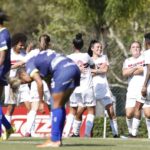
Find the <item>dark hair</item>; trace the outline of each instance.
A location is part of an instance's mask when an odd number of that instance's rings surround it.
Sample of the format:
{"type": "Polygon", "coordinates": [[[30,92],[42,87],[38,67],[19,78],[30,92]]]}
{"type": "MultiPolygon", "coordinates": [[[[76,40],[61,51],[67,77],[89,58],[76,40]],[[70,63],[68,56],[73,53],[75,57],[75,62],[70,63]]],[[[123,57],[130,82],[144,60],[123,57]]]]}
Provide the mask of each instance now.
{"type": "Polygon", "coordinates": [[[13,35],[12,38],[12,44],[11,42],[13,48],[14,45],[15,46],[20,42],[26,42],[27,40],[27,38],[25,34],[23,33],[17,33],[13,35]]]}
{"type": "Polygon", "coordinates": [[[74,38],[73,40],[73,44],[75,48],[80,50],[83,46],[84,44],[84,42],[82,38],[82,34],[80,33],[76,34],[75,40],[74,38]]]}
{"type": "Polygon", "coordinates": [[[146,42],[150,43],[150,33],[146,33],[144,36],[146,42]]]}
{"type": "Polygon", "coordinates": [[[48,45],[49,44],[51,40],[49,35],[45,34],[43,34],[39,37],[39,41],[41,41],[42,36],[43,37],[45,41],[45,44],[48,45]]]}
{"type": "Polygon", "coordinates": [[[138,43],[140,47],[141,50],[142,46],[140,42],[138,41],[132,41],[129,48],[131,48],[131,45],[134,43],[138,43]]]}
{"type": "Polygon", "coordinates": [[[6,14],[1,8],[0,11],[0,24],[3,24],[4,21],[8,21],[9,19],[9,18],[6,14]]]}
{"type": "Polygon", "coordinates": [[[93,44],[98,43],[100,42],[97,40],[91,40],[88,50],[89,57],[90,55],[92,58],[93,52],[91,48],[95,45],[93,44]]]}

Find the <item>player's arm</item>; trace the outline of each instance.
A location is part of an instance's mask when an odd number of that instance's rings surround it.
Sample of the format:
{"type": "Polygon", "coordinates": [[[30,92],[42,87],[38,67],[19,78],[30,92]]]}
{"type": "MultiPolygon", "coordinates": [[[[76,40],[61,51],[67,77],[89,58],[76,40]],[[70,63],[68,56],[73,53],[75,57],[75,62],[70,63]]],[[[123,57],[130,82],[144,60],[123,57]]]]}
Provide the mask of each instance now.
{"type": "Polygon", "coordinates": [[[99,65],[98,64],[97,74],[106,74],[108,70],[109,66],[108,67],[107,63],[103,63],[99,65]]]}
{"type": "Polygon", "coordinates": [[[137,69],[137,67],[133,67],[135,68],[124,68],[122,69],[122,73],[124,77],[129,77],[134,75],[134,73],[137,69]]]}
{"type": "Polygon", "coordinates": [[[36,81],[37,85],[38,92],[39,94],[39,98],[42,103],[43,99],[43,84],[42,80],[38,71],[33,72],[35,73],[31,73],[31,76],[34,81],[36,81]]]}
{"type": "Polygon", "coordinates": [[[107,63],[103,63],[98,65],[93,69],[92,70],[93,75],[106,74],[108,70],[109,67],[107,63]]]}
{"type": "Polygon", "coordinates": [[[138,75],[143,74],[143,66],[141,66],[137,67],[137,68],[133,73],[133,75],[138,75]]]}
{"type": "Polygon", "coordinates": [[[8,49],[1,49],[0,47],[0,66],[3,65],[5,58],[7,50],[8,49]]]}
{"type": "Polygon", "coordinates": [[[15,69],[24,65],[26,63],[24,61],[20,61],[16,63],[12,65],[11,64],[11,69],[15,69]]]}
{"type": "Polygon", "coordinates": [[[142,89],[142,91],[141,92],[143,97],[145,97],[147,94],[147,86],[148,82],[150,79],[150,64],[147,65],[147,70],[146,75],[142,89]]]}

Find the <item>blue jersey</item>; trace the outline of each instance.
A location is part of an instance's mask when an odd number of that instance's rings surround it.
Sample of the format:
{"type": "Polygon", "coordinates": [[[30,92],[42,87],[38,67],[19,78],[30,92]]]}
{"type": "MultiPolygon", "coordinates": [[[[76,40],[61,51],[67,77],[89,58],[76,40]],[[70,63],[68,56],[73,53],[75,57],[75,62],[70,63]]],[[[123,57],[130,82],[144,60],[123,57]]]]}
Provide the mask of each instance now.
{"type": "Polygon", "coordinates": [[[0,84],[3,85],[7,85],[6,74],[9,72],[11,64],[10,61],[10,54],[11,44],[11,40],[9,32],[6,28],[2,28],[1,30],[0,28],[0,51],[5,51],[3,50],[7,51],[3,65],[0,66],[0,84]]]}
{"type": "Polygon", "coordinates": [[[26,64],[27,73],[31,75],[31,76],[35,74],[34,73],[38,71],[41,76],[44,77],[48,75],[52,76],[51,81],[51,91],[54,92],[60,92],[64,91],[69,88],[74,88],[79,85],[80,81],[80,71],[76,64],[70,59],[63,55],[59,54],[54,51],[50,50],[46,50],[48,51],[44,51],[40,52],[37,56],[31,58],[26,64]]]}

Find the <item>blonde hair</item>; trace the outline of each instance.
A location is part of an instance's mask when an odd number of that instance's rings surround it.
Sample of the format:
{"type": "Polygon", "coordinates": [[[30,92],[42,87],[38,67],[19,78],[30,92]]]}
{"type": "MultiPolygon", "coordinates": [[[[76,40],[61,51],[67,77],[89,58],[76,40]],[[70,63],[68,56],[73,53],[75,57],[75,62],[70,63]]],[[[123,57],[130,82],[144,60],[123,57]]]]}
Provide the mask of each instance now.
{"type": "Polygon", "coordinates": [[[18,77],[12,77],[8,79],[8,84],[9,82],[11,89],[12,87],[13,92],[18,91],[19,87],[20,87],[21,81],[18,77]]]}

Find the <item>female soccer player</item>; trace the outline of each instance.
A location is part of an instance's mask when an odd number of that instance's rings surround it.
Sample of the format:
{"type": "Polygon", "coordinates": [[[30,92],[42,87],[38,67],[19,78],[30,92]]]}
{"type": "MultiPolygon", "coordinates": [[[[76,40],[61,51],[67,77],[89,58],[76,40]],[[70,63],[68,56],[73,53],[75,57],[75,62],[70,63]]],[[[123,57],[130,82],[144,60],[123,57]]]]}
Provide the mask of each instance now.
{"type": "Polygon", "coordinates": [[[104,54],[103,53],[103,48],[102,44],[98,41],[96,40],[92,40],[90,43],[89,49],[88,52],[89,54],[92,58],[95,64],[96,68],[97,69],[92,69],[93,76],[93,80],[95,99],[98,101],[100,101],[107,111],[108,115],[110,119],[110,125],[112,130],[113,136],[114,138],[118,137],[118,127],[116,117],[113,106],[113,100],[112,96],[107,79],[107,77],[106,75],[108,71],[109,65],[108,59],[106,55],[104,54]]]}
{"type": "MultiPolygon", "coordinates": [[[[11,40],[9,32],[4,26],[4,21],[8,21],[8,17],[4,12],[0,10],[0,98],[1,98],[4,86],[7,85],[7,81],[6,77],[10,69],[10,54],[11,44],[11,40]]],[[[6,130],[6,138],[4,139],[6,139],[11,135],[9,134],[14,133],[14,129],[11,126],[11,125],[5,117],[2,111],[1,103],[1,99],[0,102],[0,139],[1,137],[2,130],[1,128],[2,124],[5,126],[6,130]]]]}
{"type": "Polygon", "coordinates": [[[136,137],[138,132],[138,128],[140,124],[141,116],[141,110],[143,109],[144,114],[146,119],[146,123],[148,131],[148,138],[150,138],[150,103],[149,101],[145,101],[142,97],[141,92],[144,81],[144,70],[145,60],[143,56],[145,55],[141,54],[141,44],[137,41],[135,41],[131,43],[130,47],[130,51],[132,55],[132,56],[128,58],[124,61],[123,68],[123,75],[126,77],[128,77],[128,83],[126,103],[126,120],[129,132],[129,137],[136,137]]]}
{"type": "Polygon", "coordinates": [[[26,72],[22,72],[19,76],[19,77],[22,81],[22,83],[30,82],[34,79],[36,81],[39,95],[40,103],[39,109],[42,111],[44,109],[43,92],[43,85],[41,77],[49,76],[50,79],[51,77],[51,83],[50,90],[52,94],[53,103],[52,116],[52,125],[51,136],[50,140],[44,143],[45,144],[38,145],[38,147],[57,147],[61,146],[62,142],[62,133],[64,125],[66,114],[65,109],[65,105],[73,91],[76,86],[79,86],[80,80],[80,71],[78,67],[72,60],[68,58],[63,55],[59,54],[54,51],[50,50],[46,50],[48,51],[41,51],[37,56],[33,57],[27,61],[26,65],[26,69],[27,73],[26,72]]]}

